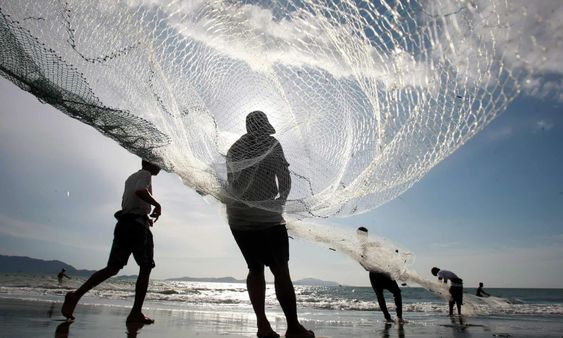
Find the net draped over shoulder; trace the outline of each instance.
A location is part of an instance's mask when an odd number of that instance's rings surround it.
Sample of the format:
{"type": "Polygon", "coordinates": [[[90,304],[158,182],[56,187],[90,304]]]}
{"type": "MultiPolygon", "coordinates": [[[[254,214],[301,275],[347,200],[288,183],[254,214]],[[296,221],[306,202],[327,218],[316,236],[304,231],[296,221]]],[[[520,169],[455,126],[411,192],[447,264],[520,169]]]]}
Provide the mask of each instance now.
{"type": "Polygon", "coordinates": [[[285,178],[289,164],[285,158],[281,145],[275,138],[269,135],[261,135],[245,134],[231,146],[227,154],[228,195],[233,197],[227,203],[227,213],[231,226],[239,224],[276,224],[285,223],[282,214],[282,208],[290,188],[290,183],[285,178]]]}

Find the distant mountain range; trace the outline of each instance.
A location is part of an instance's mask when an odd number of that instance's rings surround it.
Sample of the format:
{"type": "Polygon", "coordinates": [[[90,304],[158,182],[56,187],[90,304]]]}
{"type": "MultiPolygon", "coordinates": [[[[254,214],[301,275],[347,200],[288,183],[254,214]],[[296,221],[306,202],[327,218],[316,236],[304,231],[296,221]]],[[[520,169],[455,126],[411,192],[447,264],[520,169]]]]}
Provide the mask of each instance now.
{"type": "Polygon", "coordinates": [[[321,286],[340,286],[340,284],[336,282],[330,281],[326,281],[313,278],[306,278],[298,280],[297,280],[292,283],[295,285],[302,285],[321,286]]]}
{"type": "MultiPolygon", "coordinates": [[[[4,274],[9,273],[40,274],[57,274],[61,269],[65,269],[67,274],[71,276],[82,276],[87,277],[96,271],[92,270],[77,269],[66,263],[56,260],[45,260],[19,256],[12,256],[0,255],[0,273],[4,274]]],[[[210,277],[203,278],[189,277],[180,277],[178,278],[170,278],[165,280],[178,281],[209,282],[224,283],[245,283],[245,280],[236,279],[232,277],[222,277],[218,278],[210,277]]],[[[340,285],[339,283],[311,278],[302,279],[294,281],[294,285],[336,286],[340,285]]],[[[135,279],[137,275],[124,275],[115,277],[122,279],[135,279]]]]}

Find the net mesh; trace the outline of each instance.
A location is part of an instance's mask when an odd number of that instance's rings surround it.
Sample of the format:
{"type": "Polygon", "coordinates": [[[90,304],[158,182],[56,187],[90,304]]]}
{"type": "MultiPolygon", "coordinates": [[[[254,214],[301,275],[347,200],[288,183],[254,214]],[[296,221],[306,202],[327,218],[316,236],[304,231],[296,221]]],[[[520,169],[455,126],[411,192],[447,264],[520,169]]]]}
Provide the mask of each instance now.
{"type": "MultiPolygon", "coordinates": [[[[533,72],[544,47],[540,34],[522,37],[513,24],[518,20],[549,27],[554,25],[544,17],[531,14],[525,3],[476,1],[239,1],[78,1],[49,1],[1,0],[0,5],[0,73],[20,87],[72,117],[87,123],[135,154],[162,165],[167,170],[177,173],[188,186],[223,201],[244,198],[228,189],[227,153],[232,144],[247,132],[245,118],[253,110],[263,111],[277,132],[272,136],[282,148],[289,167],[291,186],[284,212],[297,218],[348,215],[372,209],[399,195],[487,124],[517,96],[523,80],[533,72]]],[[[252,158],[251,151],[235,166],[258,186],[268,186],[270,178],[247,169],[258,164],[271,149],[252,158]]],[[[269,201],[244,199],[245,203],[264,209],[278,209],[269,201]]],[[[561,47],[558,34],[555,48],[561,47]]]]}
{"type": "Polygon", "coordinates": [[[309,221],[313,218],[351,215],[372,209],[398,196],[484,127],[514,99],[520,91],[539,81],[540,75],[561,73],[560,63],[563,14],[559,2],[432,0],[350,0],[332,1],[310,0],[249,1],[57,0],[0,0],[0,74],[46,103],[97,129],[131,152],[179,175],[185,184],[230,206],[229,221],[236,225],[238,219],[278,222],[283,209],[292,234],[324,245],[353,258],[369,269],[387,271],[395,278],[410,280],[447,298],[447,287],[424,279],[408,267],[412,254],[385,240],[372,236],[370,242],[360,241],[349,231],[309,221]],[[266,114],[259,118],[248,115],[257,110],[266,114]]]}

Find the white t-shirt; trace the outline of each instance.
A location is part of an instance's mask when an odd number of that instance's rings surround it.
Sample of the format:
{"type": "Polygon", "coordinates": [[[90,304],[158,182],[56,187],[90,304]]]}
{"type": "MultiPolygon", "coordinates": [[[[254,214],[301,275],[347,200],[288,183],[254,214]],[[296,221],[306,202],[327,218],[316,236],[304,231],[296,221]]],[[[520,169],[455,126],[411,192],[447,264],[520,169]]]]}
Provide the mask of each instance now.
{"type": "Polygon", "coordinates": [[[147,189],[152,195],[152,189],[151,180],[152,176],[149,171],[142,169],[129,176],[125,183],[125,187],[122,199],[122,207],[123,213],[128,214],[148,215],[151,211],[151,206],[136,195],[136,191],[147,189]]]}
{"type": "Polygon", "coordinates": [[[437,273],[437,277],[438,277],[445,281],[450,280],[451,285],[454,286],[462,286],[462,279],[460,278],[454,273],[450,271],[446,270],[441,270],[437,273]]]}

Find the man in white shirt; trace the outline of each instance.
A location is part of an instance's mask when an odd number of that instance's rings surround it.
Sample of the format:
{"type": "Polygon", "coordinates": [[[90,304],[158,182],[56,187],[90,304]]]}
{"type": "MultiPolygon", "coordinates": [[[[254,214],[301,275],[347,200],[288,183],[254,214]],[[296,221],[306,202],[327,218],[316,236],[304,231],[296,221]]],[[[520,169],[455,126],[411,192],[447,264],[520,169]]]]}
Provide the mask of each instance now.
{"type": "Polygon", "coordinates": [[[153,258],[153,251],[154,247],[152,234],[150,228],[161,214],[161,206],[152,195],[152,177],[160,173],[160,167],[143,159],[142,169],[134,173],[126,180],[122,203],[122,209],[114,214],[118,221],[115,227],[113,242],[108,262],[106,267],[96,272],[80,287],[75,291],[68,292],[65,297],[61,312],[68,319],[74,320],[73,312],[78,302],[83,295],[96,286],[119,272],[127,263],[130,255],[133,254],[135,260],[140,267],[136,285],[135,300],[131,311],[127,319],[127,323],[151,324],[155,321],[144,315],[141,310],[147,291],[150,273],[155,264],[153,258]],[[152,205],[154,208],[151,214],[152,205]]]}
{"type": "Polygon", "coordinates": [[[457,309],[458,315],[461,316],[461,307],[463,300],[463,280],[454,273],[450,271],[446,270],[441,270],[436,267],[431,268],[431,273],[444,283],[447,283],[448,279],[450,282],[450,286],[449,290],[451,297],[449,301],[449,315],[452,316],[453,314],[453,306],[455,302],[457,309]]]}

